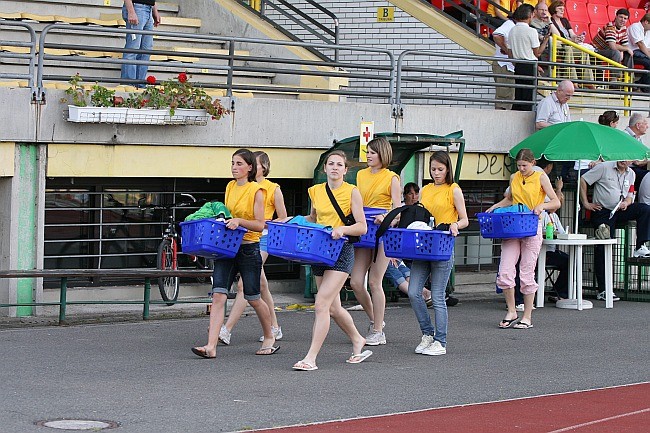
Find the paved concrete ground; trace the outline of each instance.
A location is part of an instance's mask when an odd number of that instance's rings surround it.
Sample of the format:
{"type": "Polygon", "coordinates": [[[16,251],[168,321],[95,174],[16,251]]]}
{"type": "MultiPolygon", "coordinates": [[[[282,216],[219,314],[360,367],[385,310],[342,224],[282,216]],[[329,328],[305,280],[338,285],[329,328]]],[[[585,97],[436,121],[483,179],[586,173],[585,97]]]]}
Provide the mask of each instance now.
{"type": "MultiPolygon", "coordinates": [[[[448,354],[435,358],[412,353],[421,336],[409,305],[404,301],[388,305],[386,331],[389,345],[373,348],[376,354],[360,365],[348,365],[344,361],[350,354],[350,345],[340,330],[334,326],[318,359],[318,372],[294,372],[290,366],[306,354],[314,314],[308,311],[278,312],[285,335],[279,352],[272,356],[254,356],[260,331],[256,316],[245,316],[235,330],[231,346],[219,346],[217,360],[200,359],[190,352],[190,346],[205,343],[207,324],[206,317],[65,326],[0,327],[0,385],[0,424],[2,432],[45,432],[54,430],[34,425],[38,420],[64,418],[96,419],[120,422],[122,432],[224,432],[454,405],[649,381],[648,303],[616,302],[614,310],[604,310],[604,302],[595,301],[595,309],[579,312],[549,307],[535,311],[533,330],[499,330],[496,325],[505,313],[501,298],[492,295],[486,283],[477,295],[464,298],[459,288],[460,305],[449,309],[450,321],[448,354]]],[[[364,312],[352,312],[359,330],[368,326],[364,312]]]]}

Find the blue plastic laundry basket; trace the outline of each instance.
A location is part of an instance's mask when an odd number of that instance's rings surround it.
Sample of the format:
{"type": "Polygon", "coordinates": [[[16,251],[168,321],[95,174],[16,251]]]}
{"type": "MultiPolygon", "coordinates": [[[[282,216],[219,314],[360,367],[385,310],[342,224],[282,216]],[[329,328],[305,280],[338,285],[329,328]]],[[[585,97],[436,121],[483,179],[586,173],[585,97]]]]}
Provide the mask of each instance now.
{"type": "Polygon", "coordinates": [[[505,213],[476,213],[480,226],[481,236],[485,238],[499,238],[504,239],[529,237],[537,234],[539,219],[538,215],[531,212],[510,212],[505,213]]]}
{"type": "Polygon", "coordinates": [[[241,227],[233,230],[225,228],[227,223],[208,218],[199,220],[182,222],[180,223],[182,236],[182,240],[181,244],[183,253],[215,259],[231,258],[235,256],[239,249],[243,237],[247,230],[241,227]]]}
{"type": "Polygon", "coordinates": [[[337,261],[346,238],[335,240],[331,238],[331,230],[315,227],[307,227],[294,224],[290,224],[274,222],[268,222],[267,252],[272,255],[293,261],[305,263],[322,264],[329,266],[333,266],[337,261]]]}
{"type": "Polygon", "coordinates": [[[364,212],[367,225],[367,233],[360,237],[360,241],[353,244],[355,248],[375,248],[375,239],[376,235],[379,225],[375,224],[374,221],[376,216],[388,212],[385,209],[377,208],[364,207],[364,212]]]}
{"type": "Polygon", "coordinates": [[[384,250],[387,257],[427,261],[442,261],[449,260],[453,252],[455,238],[448,231],[432,230],[422,230],[391,228],[383,235],[384,250]]]}

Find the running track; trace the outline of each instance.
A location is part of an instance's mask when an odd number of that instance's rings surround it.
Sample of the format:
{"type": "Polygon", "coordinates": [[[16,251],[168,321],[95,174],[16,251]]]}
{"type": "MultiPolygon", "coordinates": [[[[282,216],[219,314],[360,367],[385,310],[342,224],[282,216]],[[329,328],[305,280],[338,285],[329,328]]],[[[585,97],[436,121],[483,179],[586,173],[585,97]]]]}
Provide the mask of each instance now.
{"type": "Polygon", "coordinates": [[[344,432],[367,433],[398,432],[492,433],[510,433],[514,432],[539,433],[633,433],[650,433],[650,381],[639,384],[502,401],[449,407],[388,415],[270,429],[254,430],[259,431],[281,430],[291,433],[315,433],[344,432]]]}

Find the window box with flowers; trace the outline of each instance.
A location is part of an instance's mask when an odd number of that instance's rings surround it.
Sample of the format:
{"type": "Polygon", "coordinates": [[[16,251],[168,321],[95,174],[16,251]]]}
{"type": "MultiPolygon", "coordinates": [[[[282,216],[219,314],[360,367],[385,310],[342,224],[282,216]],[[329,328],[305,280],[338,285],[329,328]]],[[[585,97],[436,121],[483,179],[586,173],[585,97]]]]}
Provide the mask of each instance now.
{"type": "Polygon", "coordinates": [[[70,96],[73,104],[68,106],[68,121],[83,123],[114,123],[162,125],[160,124],[205,125],[209,119],[217,120],[230,112],[221,105],[219,99],[210,97],[202,88],[193,86],[189,81],[187,73],[182,72],[177,77],[158,84],[156,78],[152,76],[147,77],[148,84],[143,92],[131,93],[126,97],[115,96],[115,91],[96,84],[89,88],[83,86],[81,77],[78,73],[69,80],[70,86],[65,93],[70,96]]]}

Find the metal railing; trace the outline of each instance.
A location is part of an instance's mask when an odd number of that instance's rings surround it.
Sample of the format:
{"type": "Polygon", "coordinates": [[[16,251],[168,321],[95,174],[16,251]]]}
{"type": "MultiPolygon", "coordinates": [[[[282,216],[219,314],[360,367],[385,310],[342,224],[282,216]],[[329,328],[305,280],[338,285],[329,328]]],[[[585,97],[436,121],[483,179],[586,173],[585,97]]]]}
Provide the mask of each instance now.
{"type": "MultiPolygon", "coordinates": [[[[24,28],[29,34],[29,42],[23,41],[2,40],[0,44],[3,48],[0,52],[0,62],[4,63],[6,59],[18,59],[27,60],[27,72],[7,72],[5,67],[0,70],[0,79],[6,79],[27,80],[29,88],[35,92],[34,77],[35,62],[36,56],[36,34],[32,27],[26,23],[10,21],[0,19],[0,32],[3,27],[15,27],[24,28]],[[29,54],[25,53],[16,53],[9,51],[12,48],[29,48],[29,54]]],[[[19,70],[22,70],[24,66],[22,64],[19,70]]]]}
{"type": "MultiPolygon", "coordinates": [[[[168,270],[146,269],[114,269],[106,270],[84,269],[69,269],[65,270],[51,269],[34,269],[30,270],[0,270],[0,279],[23,279],[54,278],[59,279],[59,301],[53,302],[45,302],[41,301],[0,303],[0,308],[28,308],[48,306],[59,306],[58,324],[62,325],[66,324],[67,305],[143,305],[142,319],[147,320],[150,316],[150,305],[166,304],[165,300],[151,300],[151,279],[165,277],[187,277],[208,276],[213,272],[209,270],[168,270]],[[102,277],[111,277],[115,279],[144,279],[143,300],[91,300],[71,301],[67,300],[68,279],[75,277],[89,278],[102,277]]],[[[175,303],[182,304],[192,303],[205,304],[211,303],[211,298],[187,299],[174,301],[175,303]]],[[[233,297],[228,293],[229,298],[233,297]]]]}
{"type": "Polygon", "coordinates": [[[610,61],[608,65],[580,65],[565,63],[522,60],[450,53],[441,51],[406,50],[399,55],[397,63],[396,84],[396,104],[399,114],[405,101],[419,101],[443,105],[451,105],[481,108],[489,107],[498,102],[506,102],[529,106],[532,112],[539,99],[549,92],[555,89],[558,83],[567,78],[540,75],[537,69],[569,68],[586,68],[608,75],[623,74],[626,78],[621,82],[605,81],[576,80],[576,84],[593,84],[595,88],[577,88],[570,107],[577,109],[602,110],[618,109],[650,112],[647,97],[641,100],[640,104],[634,105],[632,86],[630,75],[636,72],[645,73],[648,72],[625,68],[610,61]],[[469,62],[495,62],[495,61],[534,65],[532,76],[497,74],[490,72],[475,72],[466,66],[469,62]],[[532,100],[497,100],[494,95],[495,89],[501,87],[532,90],[533,96],[532,100]],[[423,67],[419,61],[417,66],[409,66],[409,58],[424,57],[433,59],[430,63],[446,66],[442,67],[423,67]],[[495,78],[507,79],[507,83],[496,83],[495,78]]]}
{"type": "MultiPolygon", "coordinates": [[[[533,77],[495,74],[484,69],[487,62],[505,61],[501,58],[435,51],[406,50],[400,53],[397,62],[389,50],[362,47],[182,33],[79,26],[67,24],[51,24],[42,30],[37,51],[33,43],[20,43],[32,47],[31,54],[0,53],[6,60],[27,59],[31,65],[37,62],[34,79],[33,65],[29,67],[33,74],[7,74],[0,77],[26,78],[36,90],[36,101],[44,101],[44,84],[49,81],[67,81],[71,75],[61,73],[61,68],[89,70],[83,77],[85,81],[118,84],[146,84],[141,81],[121,79],[117,70],[121,64],[146,65],[157,68],[163,78],[184,71],[194,72],[196,85],[206,88],[225,89],[226,96],[232,96],[234,92],[273,92],[279,94],[309,94],[334,95],[393,104],[395,116],[400,117],[405,102],[487,108],[496,103],[495,90],[500,87],[530,88],[535,96],[531,101],[509,101],[534,107],[537,100],[553,89],[562,79],[558,71],[564,68],[590,69],[599,77],[622,75],[626,78],[621,82],[578,79],[575,83],[581,85],[571,102],[573,108],[595,110],[615,109],[649,112],[648,98],[632,92],[631,75],[649,72],[625,68],[594,53],[593,57],[605,63],[600,65],[518,60],[505,60],[513,63],[528,63],[551,70],[550,76],[538,76],[536,67],[533,77]],[[112,37],[133,33],[156,35],[179,44],[172,49],[135,50],[90,43],[53,43],[54,35],[61,33],[74,42],[74,35],[112,37]],[[373,56],[373,60],[353,61],[329,61],[316,58],[305,59],[277,54],[280,46],[288,51],[305,48],[327,48],[373,56]],[[123,60],[118,56],[124,52],[173,57],[176,61],[144,60],[123,60]],[[225,47],[224,53],[203,52],[183,47],[198,43],[217,44],[225,47]],[[330,86],[304,85],[302,80],[307,77],[340,80],[339,84],[330,86]],[[262,46],[267,51],[274,51],[275,55],[245,55],[240,51],[255,46],[262,46]],[[267,77],[273,84],[243,82],[237,78],[251,75],[267,77]],[[98,58],[96,53],[107,53],[115,57],[98,58]],[[509,79],[506,83],[496,83],[495,78],[509,79]],[[411,62],[413,58],[424,58],[428,61],[411,62]],[[51,50],[65,50],[67,56],[51,50]]],[[[11,23],[25,28],[34,33],[27,23],[11,23]]]]}
{"type": "MultiPolygon", "coordinates": [[[[169,68],[175,71],[196,71],[198,78],[225,75],[226,82],[197,81],[197,85],[207,88],[226,89],[226,96],[232,96],[233,91],[276,91],[282,93],[302,93],[381,98],[387,101],[394,101],[394,89],[395,59],[389,50],[361,47],[249,38],[227,37],[212,35],[157,31],[78,26],[66,24],[51,24],[43,29],[40,36],[36,84],[39,90],[38,99],[42,101],[44,81],[67,81],[69,76],[48,73],[48,69],[65,65],[69,67],[96,65],[144,65],[169,68]],[[181,45],[189,43],[217,43],[225,46],[229,54],[212,54],[205,52],[174,50],[145,50],[114,48],[98,45],[59,43],[49,42],[49,35],[61,32],[68,34],[122,35],[129,34],[154,35],[173,40],[181,45]],[[299,48],[330,49],[363,53],[374,57],[377,62],[367,63],[341,62],[298,58],[237,55],[237,51],[252,46],[299,48]],[[179,61],[167,62],[152,60],[124,60],[120,58],[99,58],[91,56],[47,54],[46,49],[68,50],[78,53],[98,52],[121,53],[125,52],[143,54],[199,58],[198,62],[179,61]],[[357,79],[375,82],[374,88],[367,90],[347,90],[301,86],[298,80],[305,76],[324,78],[357,79]],[[261,85],[240,83],[235,80],[237,73],[273,74],[275,83],[282,86],[261,85]],[[208,60],[220,60],[227,64],[208,63],[208,60]]],[[[84,81],[136,85],[147,84],[143,81],[122,79],[118,77],[84,76],[84,81]]]]}
{"type": "MultiPolygon", "coordinates": [[[[300,40],[304,42],[313,42],[315,41],[332,45],[339,45],[340,23],[336,15],[318,3],[312,0],[302,0],[290,2],[283,0],[261,0],[259,3],[259,11],[261,15],[270,19],[275,22],[283,21],[281,27],[290,29],[292,34],[300,40]],[[332,22],[329,27],[322,23],[327,20],[332,22]]],[[[334,49],[334,61],[339,62],[339,53],[338,49],[334,49]]],[[[322,53],[330,59],[333,57],[327,52],[322,53]]]]}

